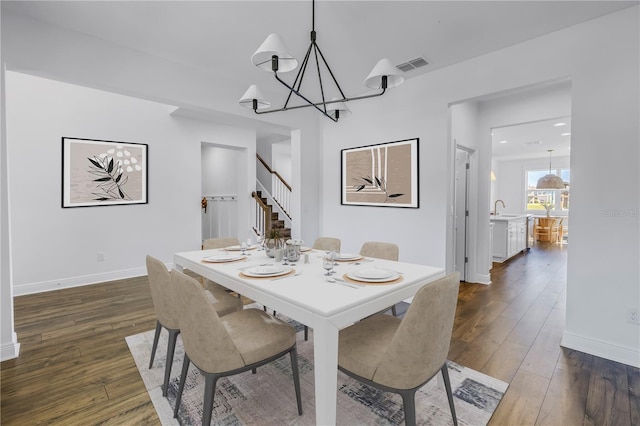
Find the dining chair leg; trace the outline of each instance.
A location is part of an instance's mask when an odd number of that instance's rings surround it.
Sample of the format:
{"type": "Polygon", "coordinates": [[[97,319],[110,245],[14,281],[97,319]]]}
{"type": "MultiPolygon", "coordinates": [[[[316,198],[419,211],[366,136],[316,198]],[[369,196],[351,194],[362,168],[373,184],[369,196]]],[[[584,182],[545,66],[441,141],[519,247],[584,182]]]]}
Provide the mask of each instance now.
{"type": "Polygon", "coordinates": [[[304,340],[307,341],[308,341],[308,326],[304,326],[304,340]]]}
{"type": "Polygon", "coordinates": [[[392,313],[392,315],[395,317],[399,316],[397,314],[396,305],[394,305],[391,307],[392,313]]]}
{"type": "Polygon", "coordinates": [[[448,371],[447,363],[445,363],[441,369],[442,374],[448,399],[451,412],[454,426],[458,425],[457,419],[452,392],[448,371]]]}
{"type": "Polygon", "coordinates": [[[172,367],[177,337],[180,332],[180,329],[169,329],[169,337],[167,350],[166,357],[166,361],[164,379],[164,383],[162,391],[162,395],[166,397],[167,395],[168,386],[172,367]]]}
{"type": "Polygon", "coordinates": [[[298,410],[298,414],[302,415],[301,393],[300,386],[299,370],[298,366],[297,349],[294,347],[290,352],[290,357],[294,383],[298,410]]]}
{"type": "Polygon", "coordinates": [[[416,426],[415,400],[415,390],[407,390],[400,392],[403,402],[405,421],[405,426],[416,426]]]}
{"type": "Polygon", "coordinates": [[[162,326],[159,321],[156,321],[156,326],[153,344],[152,349],[149,366],[149,369],[151,369],[153,364],[154,359],[158,343],[159,337],[161,332],[162,326]]]}
{"type": "Polygon", "coordinates": [[[177,392],[173,418],[177,418],[181,401],[182,394],[183,392],[187,374],[190,363],[190,359],[185,353],[182,370],[179,384],[178,393],[177,392]]]}
{"type": "Polygon", "coordinates": [[[218,376],[213,374],[205,374],[205,387],[203,407],[203,412],[202,425],[210,425],[212,416],[213,405],[215,392],[216,383],[218,379],[218,376]]]}

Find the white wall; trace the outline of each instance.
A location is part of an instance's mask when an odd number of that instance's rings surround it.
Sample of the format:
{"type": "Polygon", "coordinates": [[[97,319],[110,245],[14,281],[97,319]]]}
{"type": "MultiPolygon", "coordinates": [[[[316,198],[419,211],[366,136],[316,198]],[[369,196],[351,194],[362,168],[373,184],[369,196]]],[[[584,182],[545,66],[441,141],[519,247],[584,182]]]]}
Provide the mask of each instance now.
{"type": "Polygon", "coordinates": [[[340,237],[342,241],[342,250],[346,252],[358,252],[364,241],[384,241],[397,243],[400,247],[399,258],[404,261],[444,266],[447,206],[448,158],[449,153],[448,134],[448,113],[446,100],[443,104],[444,108],[434,108],[434,103],[445,101],[437,94],[430,93],[431,101],[418,100],[418,94],[423,88],[422,79],[413,79],[396,89],[388,90],[383,97],[359,101],[350,106],[353,114],[336,125],[330,121],[323,126],[323,151],[321,159],[323,180],[322,197],[323,208],[322,225],[325,235],[340,237]],[[419,208],[344,206],[340,204],[341,170],[341,149],[401,140],[419,138],[419,208]],[[407,108],[408,103],[416,108],[407,108]]]}
{"type": "MultiPolygon", "coordinates": [[[[13,277],[15,295],[145,274],[144,255],[149,254],[171,264],[173,252],[199,249],[201,240],[200,229],[201,172],[200,168],[201,142],[224,143],[244,149],[247,164],[255,162],[255,131],[232,128],[171,116],[172,106],[142,100],[12,72],[7,72],[7,138],[9,166],[13,277]],[[69,136],[149,144],[149,203],[142,205],[95,207],[61,209],[61,136],[69,136]],[[97,252],[104,253],[105,261],[97,261],[97,252]]],[[[245,225],[241,228],[249,230],[248,200],[237,220],[245,225]]],[[[245,193],[249,193],[248,181],[255,182],[255,166],[252,180],[249,176],[241,183],[245,193]]]]}
{"type": "Polygon", "coordinates": [[[291,184],[292,180],[292,169],[291,146],[290,141],[285,141],[281,142],[275,143],[272,146],[272,166],[273,170],[278,172],[287,183],[291,184]]]}
{"type": "Polygon", "coordinates": [[[5,65],[0,63],[0,185],[0,236],[0,278],[0,311],[2,315],[0,323],[0,362],[18,356],[20,346],[17,341],[17,335],[14,331],[13,304],[12,272],[10,244],[11,238],[9,212],[7,152],[6,135],[5,80],[5,65]]]}
{"type": "MultiPolygon", "coordinates": [[[[640,335],[638,326],[626,323],[626,309],[640,306],[639,265],[639,191],[638,142],[639,68],[638,6],[467,61],[411,80],[380,98],[350,104],[353,115],[338,126],[323,122],[322,181],[323,208],[322,225],[325,233],[342,237],[345,250],[356,250],[363,241],[373,239],[398,242],[402,260],[445,266],[445,228],[450,210],[448,189],[452,176],[450,166],[448,105],[485,95],[570,77],[572,82],[572,148],[571,153],[572,189],[572,209],[582,213],[571,218],[571,248],[569,252],[566,331],[563,344],[569,347],[636,366],[640,365],[640,335]],[[349,147],[402,139],[420,137],[420,210],[343,206],[339,204],[340,171],[339,150],[349,147]],[[621,185],[613,188],[599,177],[605,172],[621,185]],[[608,230],[596,239],[592,236],[594,228],[608,230]],[[594,205],[593,192],[603,194],[599,204],[594,205]]],[[[481,259],[487,254],[489,238],[490,182],[479,179],[478,198],[477,256],[481,259]]],[[[491,168],[490,134],[478,142],[478,176],[489,176],[491,168]]]]}
{"type": "Polygon", "coordinates": [[[202,196],[225,195],[239,195],[238,180],[238,169],[237,165],[241,158],[241,152],[235,149],[221,147],[203,143],[202,148],[201,166],[202,174],[202,196]]]}
{"type": "Polygon", "coordinates": [[[476,149],[480,138],[477,127],[478,113],[478,102],[472,101],[456,104],[451,106],[451,136],[455,144],[459,145],[472,150],[476,149]]]}

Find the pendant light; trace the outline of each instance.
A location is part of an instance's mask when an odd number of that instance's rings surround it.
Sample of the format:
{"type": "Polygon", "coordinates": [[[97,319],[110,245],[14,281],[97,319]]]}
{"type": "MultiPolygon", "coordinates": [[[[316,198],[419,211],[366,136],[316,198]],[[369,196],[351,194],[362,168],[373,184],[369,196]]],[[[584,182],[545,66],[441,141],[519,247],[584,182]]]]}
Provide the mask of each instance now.
{"type": "Polygon", "coordinates": [[[549,174],[542,177],[537,181],[536,189],[565,189],[565,184],[562,178],[551,172],[551,154],[554,150],[548,150],[550,159],[549,162],[550,162],[549,169],[549,174]]]}
{"type": "Polygon", "coordinates": [[[385,93],[386,89],[396,87],[405,82],[401,72],[396,68],[389,59],[381,59],[375,66],[364,82],[365,86],[379,91],[375,93],[353,97],[347,97],[341,88],[333,72],[329,66],[316,41],[315,20],[315,0],[312,0],[312,29],[310,35],[311,41],[294,82],[290,84],[281,79],[280,74],[292,71],[298,66],[298,61],[289,52],[283,40],[276,34],[270,34],[251,58],[251,62],[257,67],[265,71],[272,72],[276,80],[290,91],[282,108],[269,109],[270,103],[262,97],[260,91],[255,85],[250,87],[239,101],[242,106],[251,109],[257,114],[261,114],[284,111],[307,107],[313,107],[325,116],[335,122],[340,118],[348,117],[352,113],[346,105],[346,102],[380,96],[385,93]],[[315,68],[317,72],[321,96],[321,101],[312,101],[305,95],[301,93],[301,86],[310,58],[314,58],[316,63],[315,68]],[[321,64],[327,70],[340,96],[329,100],[325,99],[325,90],[321,73],[321,64]],[[294,94],[305,102],[303,105],[289,106],[289,100],[294,94]]]}

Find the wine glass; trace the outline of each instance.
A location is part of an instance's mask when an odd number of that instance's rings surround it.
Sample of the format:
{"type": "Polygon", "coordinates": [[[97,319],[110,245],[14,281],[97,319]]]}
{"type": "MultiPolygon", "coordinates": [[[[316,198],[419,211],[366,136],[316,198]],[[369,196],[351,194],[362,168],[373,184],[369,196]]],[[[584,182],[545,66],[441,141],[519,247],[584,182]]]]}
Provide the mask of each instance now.
{"type": "Polygon", "coordinates": [[[325,257],[323,257],[323,268],[328,271],[327,272],[327,273],[323,275],[327,276],[330,276],[331,274],[331,270],[332,270],[334,266],[334,262],[330,255],[325,257]]]}
{"type": "Polygon", "coordinates": [[[244,241],[241,245],[241,251],[242,249],[241,253],[242,255],[246,255],[246,251],[248,247],[247,243],[245,242],[244,241]]]}
{"type": "Polygon", "coordinates": [[[256,240],[259,247],[258,246],[258,250],[264,250],[264,248],[262,245],[262,244],[264,240],[264,236],[259,230],[256,236],[256,240]]]}
{"type": "Polygon", "coordinates": [[[338,251],[332,250],[329,255],[329,256],[334,262],[334,266],[338,266],[339,265],[337,261],[340,257],[340,255],[338,251]]]}

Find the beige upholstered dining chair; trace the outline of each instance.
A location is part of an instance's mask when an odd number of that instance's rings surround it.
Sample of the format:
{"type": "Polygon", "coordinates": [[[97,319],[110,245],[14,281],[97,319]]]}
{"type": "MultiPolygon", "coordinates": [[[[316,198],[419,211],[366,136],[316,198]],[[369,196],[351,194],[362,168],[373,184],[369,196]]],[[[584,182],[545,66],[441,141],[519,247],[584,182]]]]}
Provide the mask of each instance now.
{"type": "Polygon", "coordinates": [[[415,392],[428,382],[440,371],[443,377],[454,425],[458,425],[446,361],[449,349],[457,301],[459,282],[459,276],[457,272],[422,287],[415,296],[403,320],[388,315],[377,314],[340,331],[339,340],[338,369],[364,383],[385,391],[398,393],[402,396],[406,425],[415,425],[415,392]]]}
{"type": "MultiPolygon", "coordinates": [[[[172,288],[172,284],[170,274],[163,262],[150,256],[146,256],[146,263],[152,299],[157,318],[154,338],[150,360],[149,368],[152,368],[159,339],[162,328],[168,329],[169,335],[165,365],[164,385],[162,390],[163,396],[166,396],[168,384],[172,366],[177,337],[180,332],[179,318],[181,313],[176,303],[172,288]]],[[[240,300],[224,292],[224,294],[216,294],[213,307],[220,316],[226,315],[232,312],[242,310],[243,306],[240,300]]]]}
{"type": "MultiPolygon", "coordinates": [[[[217,249],[221,249],[233,246],[240,245],[239,239],[234,237],[218,237],[208,239],[203,242],[203,250],[217,249]]],[[[215,294],[218,294],[223,291],[227,292],[227,289],[219,284],[212,281],[206,278],[203,278],[203,283],[205,288],[215,294]]],[[[242,295],[238,294],[238,298],[240,299],[242,295]]]]}
{"type": "Polygon", "coordinates": [[[340,252],[341,244],[341,240],[337,238],[329,237],[320,237],[316,239],[312,248],[318,250],[329,251],[333,251],[340,252]]]}
{"type": "Polygon", "coordinates": [[[209,300],[211,293],[203,292],[196,280],[174,269],[170,276],[177,291],[177,303],[181,309],[180,325],[185,352],[184,360],[173,417],[177,417],[189,366],[192,362],[204,375],[205,384],[202,425],[209,425],[211,421],[216,382],[220,378],[251,370],[255,372],[257,367],[273,361],[287,354],[290,356],[298,410],[298,414],[302,415],[302,410],[296,344],[295,329],[290,325],[258,309],[248,309],[228,315],[221,320],[209,300]]]}
{"type": "Polygon", "coordinates": [[[383,259],[387,260],[398,261],[399,255],[399,249],[397,245],[392,243],[380,242],[365,242],[362,246],[360,251],[360,255],[368,257],[383,259]]]}
{"type": "MultiPolygon", "coordinates": [[[[399,249],[397,245],[392,243],[380,242],[365,242],[362,246],[360,252],[361,256],[376,258],[394,261],[398,261],[399,255],[399,249]]],[[[393,316],[397,316],[397,312],[395,304],[391,308],[393,316]]]]}
{"type": "Polygon", "coordinates": [[[232,237],[220,237],[208,239],[203,242],[203,248],[204,250],[224,248],[233,246],[241,244],[238,238],[232,237]]]}

